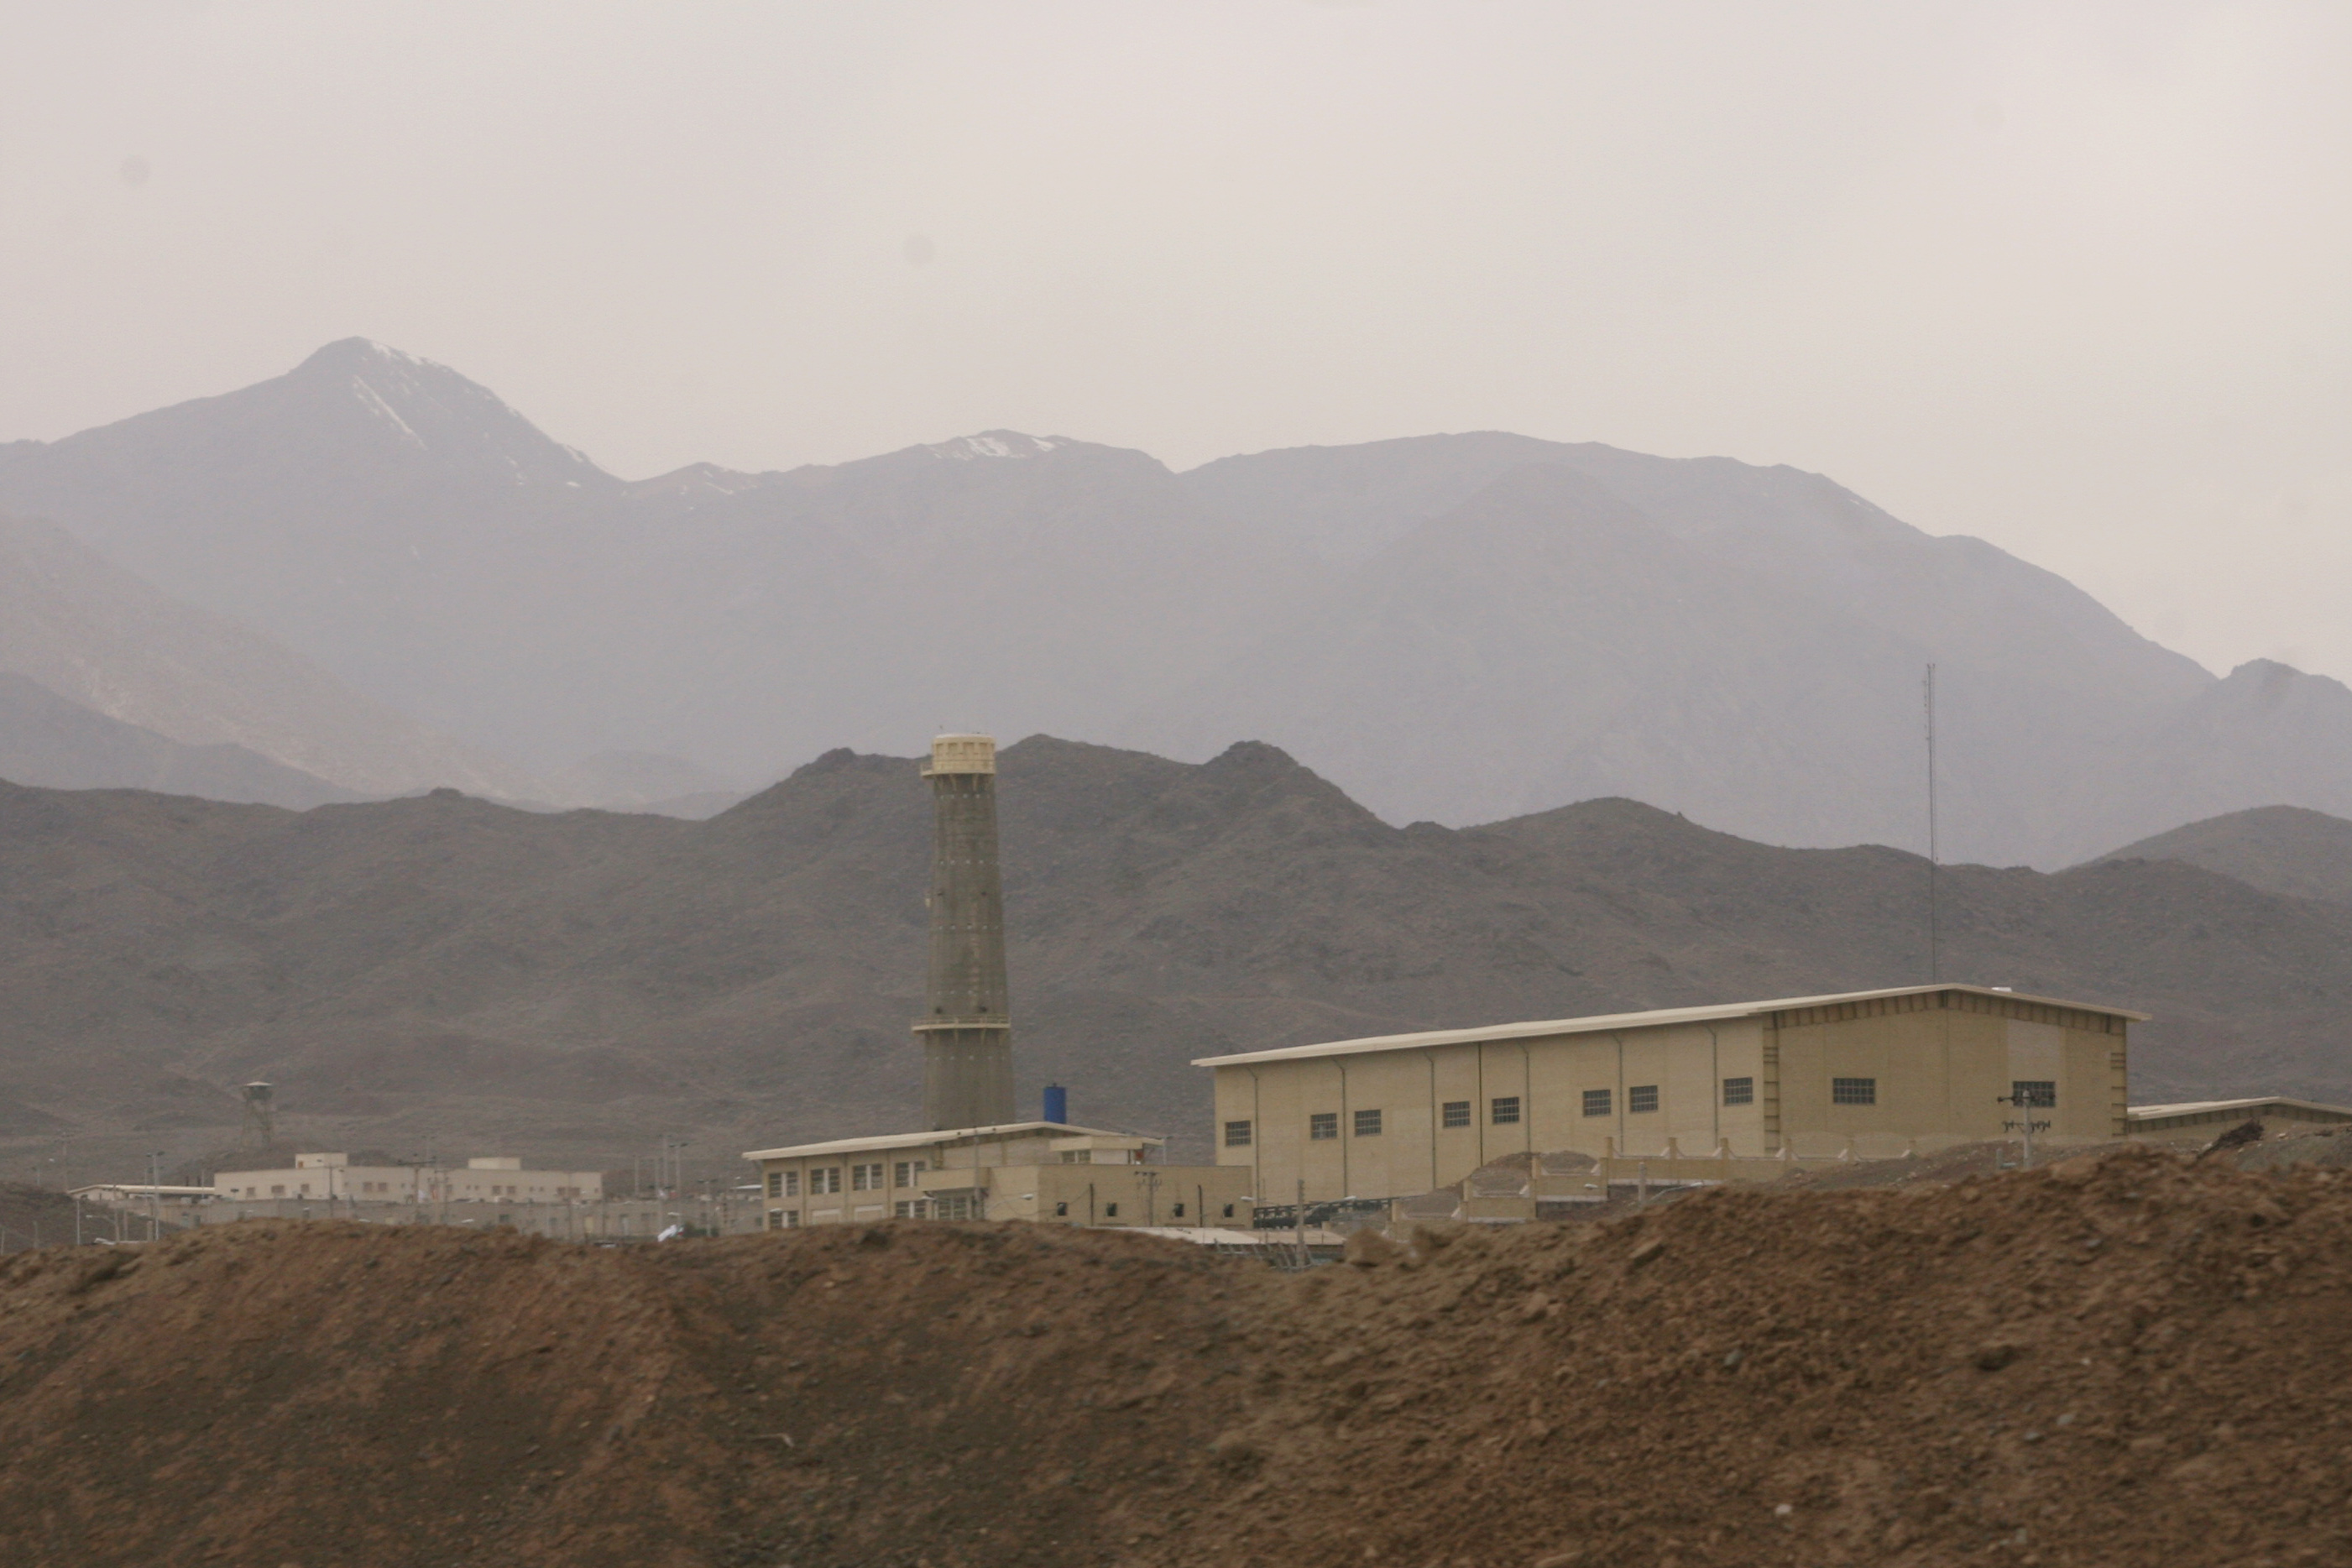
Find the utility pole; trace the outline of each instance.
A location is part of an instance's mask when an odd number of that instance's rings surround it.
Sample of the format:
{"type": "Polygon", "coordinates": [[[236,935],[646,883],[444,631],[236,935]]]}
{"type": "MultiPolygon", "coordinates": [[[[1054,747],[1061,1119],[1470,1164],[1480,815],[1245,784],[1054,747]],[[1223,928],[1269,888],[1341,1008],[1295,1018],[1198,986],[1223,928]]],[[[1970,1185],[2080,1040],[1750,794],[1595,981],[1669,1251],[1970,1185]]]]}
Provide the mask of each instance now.
{"type": "Polygon", "coordinates": [[[1928,953],[1931,984],[1940,983],[1940,965],[1938,917],[1938,887],[1939,856],[1937,789],[1935,665],[1931,662],[1925,667],[1924,697],[1926,721],[1927,828],[1928,832],[1928,953]]]}
{"type": "Polygon", "coordinates": [[[2056,1098],[2054,1089],[2020,1081],[2013,1084],[2011,1096],[1997,1097],[1997,1102],[2010,1105],[2019,1115],[2003,1122],[2004,1130],[2020,1131],[2021,1139],[2021,1168],[2031,1168],[2032,1161],[2032,1138],[2035,1131],[2048,1131],[2053,1124],[2050,1121],[2034,1119],[2035,1110],[2055,1109],[2056,1098]]]}

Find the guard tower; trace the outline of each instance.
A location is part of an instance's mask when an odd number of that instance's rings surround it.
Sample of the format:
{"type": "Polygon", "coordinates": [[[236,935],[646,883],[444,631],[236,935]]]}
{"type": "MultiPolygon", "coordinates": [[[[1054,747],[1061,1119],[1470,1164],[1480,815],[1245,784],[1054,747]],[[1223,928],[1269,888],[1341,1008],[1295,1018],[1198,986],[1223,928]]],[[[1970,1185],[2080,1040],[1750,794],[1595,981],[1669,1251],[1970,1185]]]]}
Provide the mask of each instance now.
{"type": "Polygon", "coordinates": [[[986,735],[949,734],[937,737],[921,772],[930,782],[934,806],[934,846],[929,904],[929,948],[926,1016],[912,1026],[925,1053],[925,1121],[934,1130],[1003,1125],[1015,1121],[996,811],[994,741],[986,735]]]}

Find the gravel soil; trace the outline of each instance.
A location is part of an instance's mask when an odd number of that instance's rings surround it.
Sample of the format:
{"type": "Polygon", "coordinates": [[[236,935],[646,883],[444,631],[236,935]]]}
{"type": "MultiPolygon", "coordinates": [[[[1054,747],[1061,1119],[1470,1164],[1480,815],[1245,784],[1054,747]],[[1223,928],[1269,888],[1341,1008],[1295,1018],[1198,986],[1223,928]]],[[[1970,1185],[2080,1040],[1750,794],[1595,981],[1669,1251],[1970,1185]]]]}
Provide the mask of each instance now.
{"type": "Polygon", "coordinates": [[[1551,1568],[2045,1563],[2096,1568],[2351,1563],[2352,1170],[2307,1166],[2273,1174],[2137,1148],[2025,1172],[1859,1191],[1710,1190],[1604,1224],[1444,1228],[1351,1241],[1349,1262],[1298,1276],[1118,1233],[914,1223],[614,1250],[406,1226],[255,1222],[121,1250],[47,1248],[0,1265],[0,1561],[14,1564],[706,1568],[1120,1563],[1551,1568]]]}

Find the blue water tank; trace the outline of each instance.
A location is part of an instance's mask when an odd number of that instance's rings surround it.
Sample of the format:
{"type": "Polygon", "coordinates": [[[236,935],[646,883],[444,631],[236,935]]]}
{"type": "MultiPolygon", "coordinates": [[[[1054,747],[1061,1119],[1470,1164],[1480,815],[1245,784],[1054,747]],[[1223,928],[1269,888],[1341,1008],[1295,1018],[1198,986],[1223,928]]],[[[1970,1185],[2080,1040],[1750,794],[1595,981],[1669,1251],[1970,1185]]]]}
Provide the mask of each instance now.
{"type": "Polygon", "coordinates": [[[1046,1085],[1043,1092],[1043,1120],[1050,1123],[1068,1124],[1067,1089],[1059,1085],[1046,1085]]]}

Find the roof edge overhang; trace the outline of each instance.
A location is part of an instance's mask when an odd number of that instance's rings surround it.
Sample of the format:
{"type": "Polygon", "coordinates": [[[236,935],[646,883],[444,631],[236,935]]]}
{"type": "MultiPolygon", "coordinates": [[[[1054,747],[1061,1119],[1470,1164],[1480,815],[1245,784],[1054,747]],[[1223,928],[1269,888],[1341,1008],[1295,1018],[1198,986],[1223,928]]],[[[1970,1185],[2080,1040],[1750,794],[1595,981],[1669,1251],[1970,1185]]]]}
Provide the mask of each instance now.
{"type": "Polygon", "coordinates": [[[2146,1022],[2151,1016],[2132,1010],[1970,984],[1945,983],[1874,990],[1522,1023],[1367,1037],[1192,1059],[1193,1067],[1219,1068],[1438,1047],[1723,1021],[1815,1007],[1905,996],[1959,993],[2146,1022]]]}
{"type": "MultiPolygon", "coordinates": [[[[1056,1136],[1133,1137],[1139,1135],[1105,1129],[1039,1121],[965,1128],[911,1131],[744,1152],[740,1158],[754,1161],[840,1154],[921,1144],[940,1144],[1040,1132],[1056,1136]]],[[[1149,1142],[1164,1142],[1164,1139],[1146,1135],[1149,1142]]]]}

